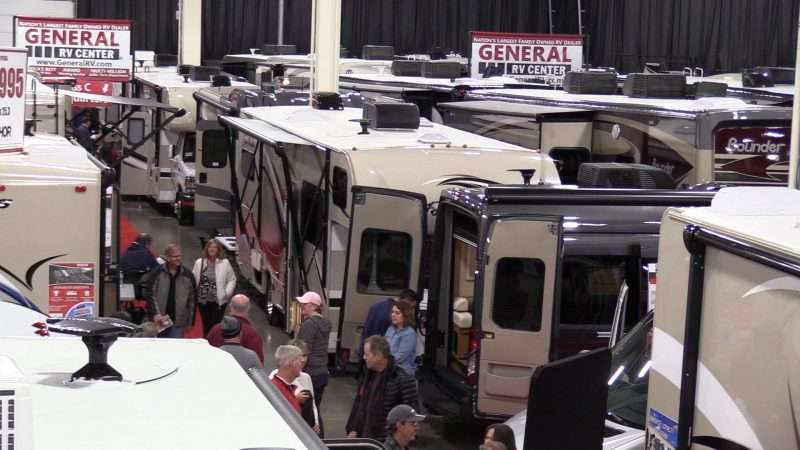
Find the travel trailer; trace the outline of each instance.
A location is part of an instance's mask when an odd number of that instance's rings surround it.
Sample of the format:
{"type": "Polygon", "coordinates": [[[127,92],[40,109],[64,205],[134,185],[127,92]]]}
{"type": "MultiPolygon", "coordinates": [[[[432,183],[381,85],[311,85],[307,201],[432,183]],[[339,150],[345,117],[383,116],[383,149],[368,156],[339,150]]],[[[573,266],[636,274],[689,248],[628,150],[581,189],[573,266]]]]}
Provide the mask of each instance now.
{"type": "Polygon", "coordinates": [[[553,157],[560,160],[565,168],[573,168],[573,172],[564,174],[571,178],[582,162],[618,162],[647,164],[667,170],[678,185],[690,185],[704,183],[767,185],[785,184],[787,179],[791,114],[791,108],[752,105],[740,98],[727,97],[683,98],[636,98],[623,95],[600,95],[576,94],[561,90],[545,89],[495,89],[469,92],[464,101],[439,105],[444,123],[457,128],[539,149],[541,132],[537,117],[537,107],[577,108],[593,112],[589,146],[563,150],[553,157]],[[481,105],[478,101],[492,101],[481,105]]]}
{"type": "MultiPolygon", "coordinates": [[[[197,104],[196,145],[196,166],[197,173],[194,210],[194,227],[215,234],[222,232],[226,233],[234,227],[233,213],[231,207],[231,169],[228,163],[228,153],[224,130],[218,121],[218,117],[223,115],[238,116],[241,109],[247,107],[272,106],[289,106],[308,105],[310,95],[307,90],[282,89],[278,87],[268,92],[258,89],[244,89],[236,87],[210,88],[201,89],[193,94],[197,104]]],[[[341,95],[344,106],[361,107],[363,99],[360,95],[353,93],[341,95]]]]}
{"type": "Polygon", "coordinates": [[[797,449],[796,401],[798,386],[798,337],[800,333],[797,298],[800,284],[800,234],[798,230],[800,193],[793,188],[743,188],[721,189],[710,208],[668,209],[661,226],[662,239],[659,246],[659,306],[656,310],[653,337],[653,352],[646,420],[649,448],[686,449],[707,446],[714,448],[797,449]]]}
{"type": "Polygon", "coordinates": [[[18,300],[34,305],[38,310],[56,317],[80,317],[96,314],[104,294],[102,280],[106,270],[106,213],[103,207],[109,178],[104,177],[105,165],[94,158],[81,147],[60,136],[43,135],[25,136],[22,153],[0,154],[0,222],[4,231],[10,236],[17,234],[21,237],[4,239],[0,260],[0,288],[7,293],[16,291],[18,300]]]}
{"type": "Polygon", "coordinates": [[[0,336],[0,362],[4,375],[0,381],[0,405],[3,409],[0,432],[4,449],[42,450],[56,448],[86,449],[183,448],[201,449],[288,448],[300,450],[351,449],[382,449],[379,444],[364,439],[327,443],[323,442],[291,407],[262,369],[243,370],[231,355],[200,340],[131,338],[125,337],[136,330],[132,324],[111,319],[49,321],[46,330],[52,333],[59,332],[61,336],[0,336]],[[96,417],[99,412],[104,416],[102,426],[86,426],[87,418],[96,417]],[[215,426],[196,426],[214,416],[215,426]],[[225,389],[208,389],[219,384],[224,380],[225,389]],[[219,429],[238,430],[234,433],[220,433],[219,429]]]}
{"type": "Polygon", "coordinates": [[[338,355],[345,361],[356,361],[361,325],[370,305],[406,288],[421,289],[420,261],[433,219],[433,204],[444,187],[521,182],[523,171],[531,183],[558,184],[558,175],[551,160],[534,151],[418,119],[415,105],[399,103],[365,105],[376,114],[371,126],[361,109],[320,110],[307,107],[266,107],[241,109],[239,118],[220,117],[220,122],[236,137],[234,194],[239,265],[242,273],[270,302],[271,317],[278,323],[284,319],[287,332],[295,328],[299,318],[293,299],[305,290],[317,290],[328,300],[330,318],[338,332],[338,355]]]}
{"type": "Polygon", "coordinates": [[[531,376],[536,367],[588,349],[607,346],[617,299],[627,291],[627,309],[622,320],[628,329],[650,310],[655,299],[653,286],[661,217],[668,206],[708,206],[714,193],[696,191],[666,190],[583,189],[543,186],[491,186],[483,188],[454,188],[444,191],[438,204],[432,261],[440,262],[433,265],[425,325],[426,342],[421,383],[422,398],[430,408],[443,415],[500,419],[517,413],[526,408],[531,376]]]}
{"type": "MultiPolygon", "coordinates": [[[[124,160],[121,177],[121,195],[142,196],[151,199],[157,203],[172,206],[180,224],[191,224],[193,219],[195,179],[195,149],[196,103],[192,94],[200,89],[212,87],[211,74],[204,68],[186,68],[186,76],[180,75],[176,67],[168,66],[136,72],[130,88],[132,98],[151,99],[185,111],[184,116],[172,118],[168,123],[169,114],[157,108],[142,108],[137,111],[131,111],[127,120],[126,141],[129,145],[143,143],[137,152],[124,160]],[[161,131],[153,133],[154,128],[161,131]]],[[[226,78],[227,84],[236,88],[255,88],[250,84],[226,78]]]]}

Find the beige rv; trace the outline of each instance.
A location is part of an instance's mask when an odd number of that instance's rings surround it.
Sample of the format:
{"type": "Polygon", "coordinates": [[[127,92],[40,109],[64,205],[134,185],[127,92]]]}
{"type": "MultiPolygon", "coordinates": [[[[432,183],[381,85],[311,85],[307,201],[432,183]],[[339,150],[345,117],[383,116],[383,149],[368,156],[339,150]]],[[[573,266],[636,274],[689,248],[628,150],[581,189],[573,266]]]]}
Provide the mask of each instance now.
{"type": "Polygon", "coordinates": [[[102,172],[105,166],[90,155],[81,147],[60,136],[37,135],[25,137],[23,151],[19,153],[0,155],[0,226],[5,236],[0,254],[0,289],[21,304],[34,305],[36,309],[55,317],[80,317],[94,315],[104,295],[101,282],[105,264],[103,231],[106,215],[101,205],[106,191],[102,188],[102,172]]]}
{"type": "MultiPolygon", "coordinates": [[[[211,88],[211,81],[193,81],[190,76],[181,76],[173,65],[137,72],[131,85],[132,97],[153,100],[182,109],[187,113],[171,120],[160,132],[152,133],[154,129],[160,129],[170,115],[166,112],[160,112],[155,108],[144,108],[132,113],[126,124],[126,145],[133,145],[146,141],[137,150],[123,161],[121,179],[121,195],[141,196],[150,198],[157,203],[173,206],[180,223],[191,224],[193,217],[195,178],[195,149],[196,103],[192,94],[201,88],[211,88]]],[[[240,88],[254,88],[255,86],[243,82],[231,81],[232,86],[240,88]]]]}
{"type": "Polygon", "coordinates": [[[421,289],[420,262],[425,240],[433,229],[433,205],[444,187],[518,183],[524,181],[519,171],[531,171],[533,183],[557,184],[559,180],[553,161],[534,151],[423,120],[418,127],[396,126],[378,130],[360,124],[362,109],[322,110],[303,107],[242,108],[240,118],[222,117],[220,122],[236,131],[234,195],[239,265],[244,276],[267,297],[272,319],[285,322],[286,331],[293,330],[298,318],[292,300],[306,289],[320,291],[328,301],[330,318],[339,334],[338,349],[343,360],[355,360],[360,339],[361,325],[371,305],[406,288],[421,289]]]}
{"type": "Polygon", "coordinates": [[[783,188],[733,188],[720,191],[709,208],[670,209],[662,222],[659,248],[658,305],[656,309],[647,415],[648,448],[671,449],[706,448],[799,449],[797,415],[800,394],[800,305],[798,301],[800,289],[800,191],[783,188]]]}

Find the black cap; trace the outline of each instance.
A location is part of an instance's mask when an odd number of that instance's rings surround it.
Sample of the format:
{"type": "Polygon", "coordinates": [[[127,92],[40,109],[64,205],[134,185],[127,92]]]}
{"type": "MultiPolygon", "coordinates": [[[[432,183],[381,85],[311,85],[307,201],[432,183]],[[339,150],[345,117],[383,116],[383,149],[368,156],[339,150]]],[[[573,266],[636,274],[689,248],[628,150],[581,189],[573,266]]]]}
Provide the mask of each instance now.
{"type": "Polygon", "coordinates": [[[236,337],[240,334],[241,326],[239,320],[234,317],[230,316],[224,316],[221,322],[221,328],[224,338],[232,338],[236,337]]]}

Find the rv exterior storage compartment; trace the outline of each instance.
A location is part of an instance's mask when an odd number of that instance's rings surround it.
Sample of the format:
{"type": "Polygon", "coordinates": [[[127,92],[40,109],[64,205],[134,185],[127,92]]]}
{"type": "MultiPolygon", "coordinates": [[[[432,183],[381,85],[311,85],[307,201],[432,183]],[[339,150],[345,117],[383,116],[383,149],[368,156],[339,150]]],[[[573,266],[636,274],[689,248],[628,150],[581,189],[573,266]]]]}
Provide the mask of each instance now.
{"type": "Polygon", "coordinates": [[[369,60],[392,60],[394,57],[394,46],[388,46],[365,45],[362,48],[362,59],[369,60]]]}
{"type": "Polygon", "coordinates": [[[656,74],[634,73],[628,75],[623,86],[623,92],[626,96],[638,98],[684,98],[686,93],[686,80],[684,75],[674,74],[656,74]]]}
{"type": "Polygon", "coordinates": [[[448,79],[457,78],[461,76],[461,65],[459,62],[447,61],[424,61],[422,68],[422,76],[429,78],[444,78],[448,79]]]}
{"type": "Polygon", "coordinates": [[[288,55],[297,54],[296,45],[290,45],[282,44],[284,45],[272,44],[263,44],[261,53],[264,55],[288,55]]]}
{"type": "Polygon", "coordinates": [[[616,94],[617,90],[617,75],[613,72],[578,72],[572,71],[566,73],[564,81],[564,90],[569,93],[574,94],[585,94],[608,95],[616,94]]]}
{"type": "Polygon", "coordinates": [[[406,60],[396,60],[392,62],[391,71],[392,75],[399,76],[411,76],[416,77],[421,76],[423,63],[422,61],[406,60]]]}

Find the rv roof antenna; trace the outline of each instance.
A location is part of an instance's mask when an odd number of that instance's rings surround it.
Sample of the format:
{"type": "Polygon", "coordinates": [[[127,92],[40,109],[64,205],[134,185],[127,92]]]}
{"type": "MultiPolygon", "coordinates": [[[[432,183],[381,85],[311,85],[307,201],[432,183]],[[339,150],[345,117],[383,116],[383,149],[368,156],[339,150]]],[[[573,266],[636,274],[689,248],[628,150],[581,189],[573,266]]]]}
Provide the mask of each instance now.
{"type": "Polygon", "coordinates": [[[370,134],[368,130],[368,128],[370,124],[370,119],[368,118],[363,118],[359,119],[351,119],[350,121],[359,123],[362,129],[358,134],[361,135],[366,135],[370,134]]]}
{"type": "Polygon", "coordinates": [[[530,185],[530,182],[534,175],[536,171],[536,169],[509,169],[509,171],[516,171],[520,173],[523,179],[523,184],[526,185],[530,185]]]}

